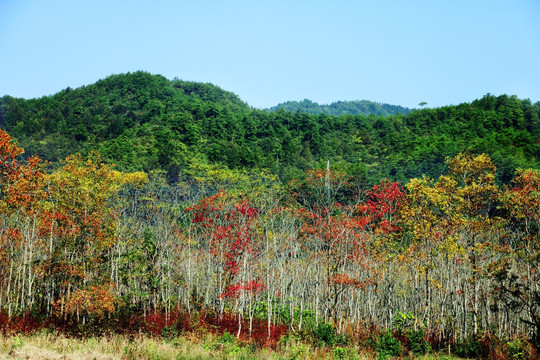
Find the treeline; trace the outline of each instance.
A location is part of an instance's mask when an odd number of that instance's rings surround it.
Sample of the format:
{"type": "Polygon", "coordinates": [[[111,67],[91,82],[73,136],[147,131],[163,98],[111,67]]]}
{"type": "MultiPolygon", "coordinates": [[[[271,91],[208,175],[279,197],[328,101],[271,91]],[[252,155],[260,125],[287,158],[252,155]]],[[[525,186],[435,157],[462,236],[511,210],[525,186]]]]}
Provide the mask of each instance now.
{"type": "Polygon", "coordinates": [[[52,170],[36,157],[20,162],[21,151],[4,131],[0,131],[0,309],[9,315],[31,314],[98,326],[135,313],[162,311],[165,318],[181,310],[192,315],[206,310],[221,316],[237,316],[237,334],[251,334],[253,323],[266,322],[269,338],[276,324],[287,324],[291,333],[319,336],[325,341],[336,336],[360,337],[378,329],[383,332],[377,346],[389,354],[399,355],[402,344],[412,352],[449,349],[462,356],[494,355],[494,343],[532,357],[540,345],[540,191],[540,171],[530,169],[516,171],[509,187],[496,184],[496,168],[486,154],[463,153],[445,160],[445,173],[437,178],[412,178],[406,186],[386,180],[366,190],[363,178],[349,176],[336,167],[307,171],[303,180],[290,181],[286,186],[266,173],[248,173],[203,166],[188,182],[167,183],[159,174],[148,177],[145,173],[120,173],[95,158],[69,157],[52,170]]]}
{"type": "Polygon", "coordinates": [[[441,175],[445,167],[445,157],[452,157],[465,150],[488,154],[498,168],[498,182],[504,185],[510,181],[516,168],[539,168],[540,104],[505,95],[497,96],[489,95],[469,103],[388,116],[370,115],[317,115],[281,110],[274,112],[252,109],[235,95],[213,85],[182,81],[141,72],[110,76],[93,84],[75,89],[67,89],[51,96],[27,100],[5,96],[0,99],[0,127],[10,133],[26,151],[26,156],[35,155],[54,163],[73,153],[89,154],[94,151],[101,153],[105,161],[124,171],[162,171],[171,183],[188,177],[186,169],[207,165],[218,165],[232,169],[267,169],[285,182],[303,176],[306,170],[325,167],[326,163],[339,164],[350,176],[363,176],[367,184],[372,185],[387,177],[405,183],[411,178],[427,175],[435,178],[441,175]]]}
{"type": "Polygon", "coordinates": [[[362,115],[366,116],[370,115],[385,116],[410,113],[412,109],[406,108],[401,106],[382,103],[378,103],[366,100],[346,101],[339,101],[326,105],[321,105],[308,99],[305,99],[301,101],[288,101],[277,105],[268,109],[270,111],[278,111],[282,109],[289,112],[300,112],[315,115],[325,114],[333,116],[346,115],[362,115]]]}

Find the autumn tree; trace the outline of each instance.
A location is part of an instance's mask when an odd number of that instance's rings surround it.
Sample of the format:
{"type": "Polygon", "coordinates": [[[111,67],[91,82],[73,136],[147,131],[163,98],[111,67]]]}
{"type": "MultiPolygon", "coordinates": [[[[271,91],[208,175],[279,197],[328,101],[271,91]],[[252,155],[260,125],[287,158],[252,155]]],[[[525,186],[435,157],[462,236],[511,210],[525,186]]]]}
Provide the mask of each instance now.
{"type": "MultiPolygon", "coordinates": [[[[145,174],[124,175],[115,171],[109,166],[100,161],[99,156],[85,160],[79,155],[67,157],[62,167],[48,176],[50,191],[50,201],[40,229],[41,236],[47,239],[47,254],[43,264],[48,302],[53,304],[59,315],[74,314],[79,318],[80,312],[75,313],[70,310],[81,308],[72,304],[86,292],[98,289],[95,285],[99,285],[100,292],[108,291],[113,304],[117,295],[114,286],[116,274],[111,252],[117,241],[115,226],[117,214],[111,200],[124,183],[145,181],[145,174]]],[[[90,308],[86,307],[86,315],[91,315],[90,308]]]]}
{"type": "Polygon", "coordinates": [[[191,218],[204,242],[200,244],[207,253],[208,259],[208,275],[216,280],[217,291],[215,301],[219,301],[220,307],[220,313],[223,313],[227,300],[233,300],[238,316],[239,327],[237,337],[241,331],[241,317],[247,306],[252,308],[253,294],[257,294],[265,285],[257,275],[257,259],[260,255],[259,250],[259,237],[255,231],[259,210],[246,199],[236,199],[223,192],[219,192],[215,195],[204,199],[186,210],[191,213],[191,218]]]}
{"type": "MultiPolygon", "coordinates": [[[[0,220],[0,266],[8,266],[9,270],[6,277],[7,285],[1,289],[6,289],[5,296],[7,300],[10,314],[13,310],[24,312],[32,308],[37,300],[35,290],[40,271],[34,265],[39,259],[40,248],[42,244],[39,238],[40,219],[43,214],[43,202],[48,196],[44,180],[44,164],[38,157],[32,157],[22,164],[17,158],[23,151],[14,144],[8,134],[0,130],[0,193],[0,211],[4,214],[0,220]]],[[[2,304],[2,292],[0,292],[0,308],[2,304]]]]}
{"type": "Polygon", "coordinates": [[[503,240],[509,247],[504,253],[502,258],[494,261],[491,274],[497,281],[497,293],[501,296],[502,300],[510,306],[512,310],[518,314],[520,320],[529,326],[531,334],[531,338],[537,349],[540,349],[540,277],[538,273],[540,262],[540,171],[531,169],[518,170],[510,188],[506,189],[502,195],[502,209],[506,211],[510,217],[510,236],[503,240]]]}
{"type": "MultiPolygon", "coordinates": [[[[410,196],[410,202],[403,214],[408,230],[406,235],[411,237],[411,245],[407,254],[416,254],[418,269],[424,278],[424,316],[430,319],[435,294],[439,298],[437,302],[445,298],[454,298],[453,305],[444,305],[443,309],[457,313],[464,317],[462,321],[461,336],[468,335],[466,316],[472,314],[472,333],[476,334],[478,330],[480,309],[486,309],[485,303],[480,306],[488,290],[481,282],[483,261],[491,247],[492,239],[497,236],[499,229],[499,219],[492,215],[496,207],[499,191],[495,182],[496,170],[490,159],[485,155],[460,154],[456,157],[447,159],[448,173],[439,177],[436,182],[427,177],[420,179],[412,179],[407,186],[410,196]],[[458,269],[463,278],[449,276],[458,269]],[[462,304],[462,309],[457,308],[457,304],[462,304]],[[445,289],[445,283],[451,286],[445,289]]],[[[486,313],[483,319],[485,325],[489,318],[486,313]]]]}

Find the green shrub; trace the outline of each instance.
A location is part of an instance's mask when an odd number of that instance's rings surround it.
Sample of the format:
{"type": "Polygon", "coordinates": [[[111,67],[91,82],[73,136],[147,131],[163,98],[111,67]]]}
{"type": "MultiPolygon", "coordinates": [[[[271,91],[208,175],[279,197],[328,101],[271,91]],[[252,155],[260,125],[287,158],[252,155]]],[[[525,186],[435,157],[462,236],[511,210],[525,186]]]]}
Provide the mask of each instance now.
{"type": "Polygon", "coordinates": [[[355,360],[359,359],[358,354],[354,348],[346,347],[336,347],[333,352],[334,358],[334,359],[343,360],[355,360]]]}
{"type": "Polygon", "coordinates": [[[419,329],[417,330],[408,330],[407,335],[409,342],[409,351],[416,355],[422,355],[427,353],[431,351],[431,347],[429,343],[424,338],[424,329],[419,329]]]}
{"type": "Polygon", "coordinates": [[[508,359],[514,360],[529,359],[531,356],[531,348],[528,342],[519,338],[509,341],[506,345],[506,354],[508,359]]]}
{"type": "Polygon", "coordinates": [[[401,342],[397,339],[393,337],[392,332],[389,330],[381,335],[377,344],[377,349],[379,352],[379,359],[385,359],[389,356],[399,356],[401,353],[401,342]]]}
{"type": "Polygon", "coordinates": [[[482,348],[480,342],[475,338],[469,338],[464,341],[457,344],[455,350],[455,354],[460,357],[468,358],[472,358],[477,357],[480,355],[482,348]]]}
{"type": "Polygon", "coordinates": [[[346,349],[345,349],[341,347],[336,347],[333,352],[334,356],[334,358],[340,360],[344,360],[346,357],[347,353],[346,349]]]}
{"type": "Polygon", "coordinates": [[[410,329],[415,325],[416,319],[415,315],[411,312],[403,313],[402,311],[398,311],[397,313],[392,320],[393,327],[397,329],[397,330],[401,330],[410,329]]]}
{"type": "Polygon", "coordinates": [[[236,339],[235,336],[231,334],[227,331],[226,330],[218,340],[219,343],[226,344],[234,344],[236,343],[236,339]]]}
{"type": "Polygon", "coordinates": [[[166,326],[162,329],[161,333],[162,339],[166,341],[170,341],[177,337],[178,337],[178,331],[176,327],[174,326],[166,326]]]}
{"type": "Polygon", "coordinates": [[[329,346],[332,346],[336,344],[336,332],[334,328],[331,324],[320,322],[317,327],[313,331],[313,335],[316,339],[325,344],[329,346]]]}

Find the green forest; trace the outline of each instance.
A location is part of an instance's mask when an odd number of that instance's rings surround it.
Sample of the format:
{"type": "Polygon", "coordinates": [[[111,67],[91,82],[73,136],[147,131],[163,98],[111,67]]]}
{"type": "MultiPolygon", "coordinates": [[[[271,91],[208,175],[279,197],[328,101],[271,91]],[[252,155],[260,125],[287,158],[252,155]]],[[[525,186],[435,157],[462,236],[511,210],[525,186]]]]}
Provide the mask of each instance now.
{"type": "Polygon", "coordinates": [[[291,112],[295,112],[299,111],[305,113],[316,115],[324,114],[337,116],[342,115],[385,115],[408,114],[413,110],[400,106],[381,103],[377,103],[366,100],[348,101],[340,101],[325,105],[321,105],[308,99],[305,99],[301,101],[289,101],[277,105],[268,109],[271,111],[277,111],[281,109],[291,112]]]}
{"type": "Polygon", "coordinates": [[[406,184],[410,178],[425,176],[437,177],[444,171],[446,157],[452,157],[465,150],[489,155],[498,169],[498,181],[508,184],[516,168],[539,168],[540,104],[505,95],[498,96],[488,95],[469,103],[432,109],[414,110],[407,114],[396,114],[391,116],[346,114],[335,116],[324,114],[313,115],[299,111],[266,111],[251,108],[236,95],[209,84],[173,80],[143,72],[110,76],[93,84],[75,89],[68,88],[52,96],[26,100],[5,96],[0,99],[0,126],[18,141],[27,156],[32,155],[54,162],[76,153],[87,154],[97,151],[120,171],[164,171],[173,182],[189,175],[183,170],[204,165],[213,165],[239,170],[266,169],[285,182],[302,176],[306,170],[325,167],[328,161],[350,174],[363,176],[368,184],[374,184],[386,177],[406,184]]]}
{"type": "MultiPolygon", "coordinates": [[[[300,111],[255,109],[217,86],[137,72],[112,76],[76,90],[68,88],[52,96],[26,100],[5,96],[0,99],[0,335],[5,336],[53,331],[75,338],[125,336],[121,342],[143,335],[175,347],[182,338],[199,343],[211,335],[214,342],[204,348],[208,357],[267,358],[260,349],[269,349],[278,358],[297,359],[311,357],[343,359],[437,356],[495,359],[537,359],[540,344],[540,104],[507,95],[487,95],[471,103],[392,114],[312,114],[300,111]]],[[[132,345],[125,345],[123,358],[135,357],[132,345]]],[[[141,358],[164,358],[142,354],[141,358]]]]}

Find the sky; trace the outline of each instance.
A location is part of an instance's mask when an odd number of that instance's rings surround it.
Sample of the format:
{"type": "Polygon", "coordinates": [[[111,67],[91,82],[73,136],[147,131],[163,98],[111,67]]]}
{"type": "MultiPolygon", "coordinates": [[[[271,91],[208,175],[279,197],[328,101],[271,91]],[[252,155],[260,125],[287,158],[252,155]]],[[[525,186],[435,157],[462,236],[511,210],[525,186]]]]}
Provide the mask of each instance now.
{"type": "Polygon", "coordinates": [[[0,0],[0,96],[35,98],[54,94],[66,88],[91,84],[110,75],[141,70],[183,80],[211,83],[236,94],[252,107],[267,108],[286,101],[308,99],[323,104],[339,101],[362,99],[416,108],[421,101],[433,107],[470,102],[488,93],[513,95],[536,102],[540,100],[540,0],[229,0],[146,0],[0,0]]]}

